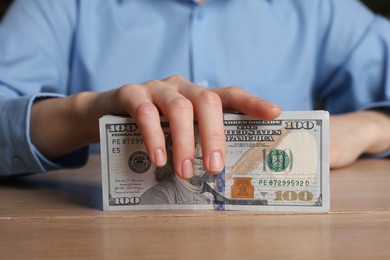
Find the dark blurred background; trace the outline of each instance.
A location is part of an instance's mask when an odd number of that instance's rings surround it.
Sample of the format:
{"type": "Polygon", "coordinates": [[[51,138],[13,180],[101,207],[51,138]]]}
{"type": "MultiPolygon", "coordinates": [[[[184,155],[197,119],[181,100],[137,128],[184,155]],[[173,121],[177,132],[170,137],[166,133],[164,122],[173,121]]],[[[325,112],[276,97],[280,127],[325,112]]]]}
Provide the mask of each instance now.
{"type": "MultiPolygon", "coordinates": [[[[390,17],[390,0],[362,0],[363,4],[364,3],[375,12],[379,13],[385,16],[390,17]]],[[[0,16],[1,18],[9,5],[12,1],[13,0],[0,0],[0,16]]],[[[344,0],[339,0],[342,1],[344,0]]]]}
{"type": "Polygon", "coordinates": [[[363,4],[364,3],[375,12],[378,13],[379,13],[390,18],[390,1],[388,0],[362,0],[363,4]]]}
{"type": "Polygon", "coordinates": [[[11,0],[0,0],[0,17],[2,17],[2,16],[9,4],[10,4],[11,0]]]}

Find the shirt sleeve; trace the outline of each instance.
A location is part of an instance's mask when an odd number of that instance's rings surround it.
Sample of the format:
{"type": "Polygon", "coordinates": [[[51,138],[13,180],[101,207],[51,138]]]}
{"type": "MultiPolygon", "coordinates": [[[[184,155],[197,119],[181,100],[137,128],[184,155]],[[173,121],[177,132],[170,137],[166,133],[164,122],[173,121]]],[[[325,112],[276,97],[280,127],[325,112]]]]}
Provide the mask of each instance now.
{"type": "Polygon", "coordinates": [[[0,156],[0,177],[14,174],[44,172],[52,169],[82,165],[86,160],[89,148],[84,148],[54,162],[47,159],[32,145],[29,134],[30,114],[32,104],[35,100],[43,98],[56,98],[67,94],[67,86],[73,37],[76,20],[77,6],[76,1],[17,0],[12,5],[0,24],[0,156]]]}
{"type": "Polygon", "coordinates": [[[322,33],[318,57],[318,82],[313,96],[317,96],[319,100],[331,114],[335,114],[368,109],[375,109],[388,110],[390,106],[390,23],[386,18],[374,14],[358,1],[350,0],[329,0],[323,1],[322,10],[323,14],[322,33]]]}
{"type": "MultiPolygon", "coordinates": [[[[352,0],[325,0],[322,5],[324,16],[323,21],[323,35],[319,50],[318,69],[319,81],[313,94],[320,99],[316,101],[322,104],[332,114],[336,114],[362,110],[375,109],[390,113],[390,23],[388,19],[373,13],[360,2],[352,0]]],[[[390,150],[380,154],[367,154],[362,157],[384,158],[390,156],[390,150]]]]}

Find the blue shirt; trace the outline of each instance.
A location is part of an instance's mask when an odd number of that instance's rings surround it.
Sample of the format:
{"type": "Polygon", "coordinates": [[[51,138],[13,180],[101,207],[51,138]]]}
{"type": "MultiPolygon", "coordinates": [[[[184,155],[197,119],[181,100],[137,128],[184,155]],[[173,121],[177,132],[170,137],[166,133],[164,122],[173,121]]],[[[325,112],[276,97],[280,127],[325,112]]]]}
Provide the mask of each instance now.
{"type": "Polygon", "coordinates": [[[388,107],[390,98],[390,25],[386,20],[368,11],[359,1],[350,0],[209,0],[202,6],[190,0],[73,0],[59,1],[37,0],[16,0],[0,24],[0,173],[4,175],[20,173],[41,172],[67,166],[76,166],[84,162],[88,152],[83,149],[55,162],[47,160],[31,144],[29,136],[29,114],[32,102],[40,98],[76,93],[82,91],[103,91],[130,83],[140,83],[153,79],[161,79],[174,74],[179,74],[196,83],[211,87],[234,85],[241,86],[251,93],[282,105],[284,110],[309,110],[320,101],[332,114],[376,107],[388,107]]]}

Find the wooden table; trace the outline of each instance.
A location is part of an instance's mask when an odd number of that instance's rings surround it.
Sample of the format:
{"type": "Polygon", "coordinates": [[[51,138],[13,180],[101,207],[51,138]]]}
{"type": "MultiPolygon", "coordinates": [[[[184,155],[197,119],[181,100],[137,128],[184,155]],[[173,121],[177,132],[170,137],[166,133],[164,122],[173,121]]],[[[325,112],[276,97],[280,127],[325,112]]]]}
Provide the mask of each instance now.
{"type": "Polygon", "coordinates": [[[350,167],[331,172],[331,214],[270,214],[246,212],[198,211],[133,211],[103,212],[102,207],[100,169],[100,157],[92,156],[87,166],[81,169],[60,171],[26,177],[12,182],[0,182],[0,259],[209,259],[390,259],[390,160],[361,160],[350,167]]]}

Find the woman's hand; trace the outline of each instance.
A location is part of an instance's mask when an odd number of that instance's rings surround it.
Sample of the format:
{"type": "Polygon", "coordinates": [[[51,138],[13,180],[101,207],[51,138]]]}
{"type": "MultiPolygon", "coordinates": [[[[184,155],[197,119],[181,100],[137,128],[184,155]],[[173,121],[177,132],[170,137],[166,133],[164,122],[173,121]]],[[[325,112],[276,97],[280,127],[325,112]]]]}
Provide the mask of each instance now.
{"type": "Polygon", "coordinates": [[[129,115],[134,118],[144,138],[146,149],[152,162],[159,167],[165,165],[167,159],[164,135],[160,125],[160,114],[169,120],[173,144],[173,154],[175,171],[178,176],[187,179],[193,177],[194,143],[194,131],[193,126],[194,116],[198,121],[202,144],[203,163],[208,172],[216,174],[223,169],[225,161],[225,140],[223,119],[222,115],[223,111],[236,111],[253,116],[259,119],[270,120],[278,116],[282,110],[279,106],[252,95],[238,87],[232,87],[209,89],[198,86],[179,76],[172,76],[163,80],[155,80],[146,82],[142,84],[129,84],[117,89],[101,93],[85,92],[64,98],[42,100],[34,103],[31,114],[30,131],[33,144],[48,158],[57,158],[88,144],[99,141],[98,121],[101,116],[109,114],[114,115],[129,115]]]}

